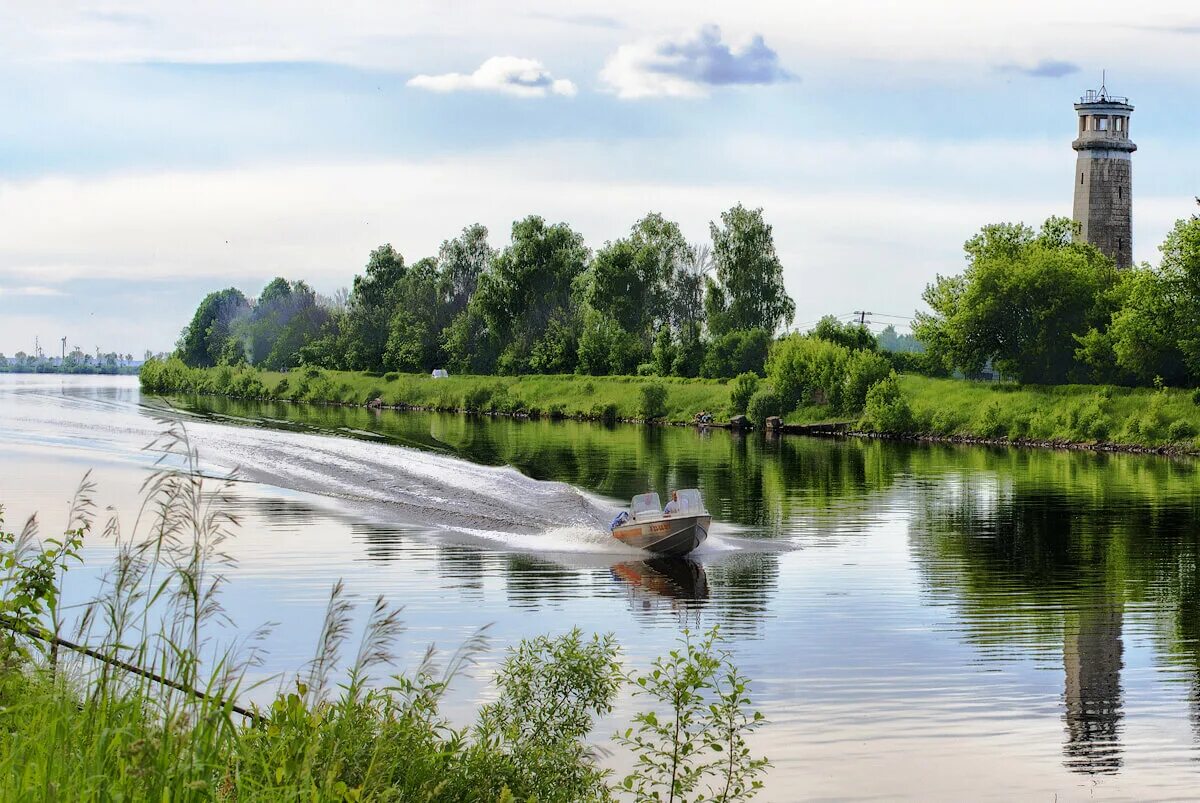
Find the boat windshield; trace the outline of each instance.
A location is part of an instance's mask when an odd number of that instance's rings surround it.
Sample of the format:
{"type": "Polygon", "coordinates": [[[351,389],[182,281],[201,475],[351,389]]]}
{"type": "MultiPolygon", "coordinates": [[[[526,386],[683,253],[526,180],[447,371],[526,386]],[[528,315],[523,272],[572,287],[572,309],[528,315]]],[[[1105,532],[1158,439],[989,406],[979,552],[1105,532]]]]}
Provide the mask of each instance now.
{"type": "Polygon", "coordinates": [[[684,489],[676,492],[680,512],[685,512],[689,514],[697,514],[705,512],[705,507],[700,492],[696,489],[684,489]]]}
{"type": "Polygon", "coordinates": [[[640,516],[661,514],[662,508],[660,497],[657,492],[650,492],[633,497],[631,504],[631,512],[635,518],[640,516]]]}

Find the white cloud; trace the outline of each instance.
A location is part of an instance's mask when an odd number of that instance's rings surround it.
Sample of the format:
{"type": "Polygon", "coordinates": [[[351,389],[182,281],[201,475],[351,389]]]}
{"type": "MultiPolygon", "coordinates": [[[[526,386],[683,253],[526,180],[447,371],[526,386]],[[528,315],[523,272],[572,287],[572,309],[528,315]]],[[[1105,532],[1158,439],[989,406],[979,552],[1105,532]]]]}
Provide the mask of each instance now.
{"type": "Polygon", "coordinates": [[[572,96],[576,94],[576,87],[570,80],[554,78],[538,60],[504,56],[497,56],[488,59],[471,74],[453,73],[434,75],[417,75],[406,83],[413,87],[438,92],[473,91],[492,91],[522,97],[543,97],[549,94],[572,96]]]}
{"type": "Polygon", "coordinates": [[[52,287],[36,286],[0,286],[0,296],[15,297],[13,296],[36,297],[59,296],[64,295],[62,290],[52,287]]]}
{"type": "Polygon", "coordinates": [[[657,96],[697,97],[705,95],[712,87],[769,84],[787,80],[790,76],[780,65],[777,53],[767,46],[761,35],[755,35],[733,48],[723,40],[717,25],[706,25],[679,35],[646,39],[621,46],[609,59],[601,73],[601,80],[622,98],[639,98],[657,96]]]}

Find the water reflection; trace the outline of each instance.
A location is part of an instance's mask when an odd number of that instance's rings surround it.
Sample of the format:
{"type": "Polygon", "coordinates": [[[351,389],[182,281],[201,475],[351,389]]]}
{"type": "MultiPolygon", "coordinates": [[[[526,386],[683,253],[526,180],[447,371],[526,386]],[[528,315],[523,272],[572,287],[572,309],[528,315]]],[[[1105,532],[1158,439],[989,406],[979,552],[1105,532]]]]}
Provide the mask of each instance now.
{"type": "Polygon", "coordinates": [[[988,472],[943,471],[937,481],[917,486],[920,502],[910,526],[910,538],[932,595],[959,608],[964,635],[978,645],[985,658],[1009,658],[1014,647],[1036,654],[1060,650],[1063,674],[1064,765],[1077,773],[1114,773],[1123,766],[1123,682],[1127,606],[1151,604],[1159,609],[1155,639],[1172,660],[1189,662],[1188,678],[1194,685],[1200,674],[1197,650],[1195,587],[1197,512],[1193,465],[1162,460],[1048,454],[1024,457],[1015,463],[1008,452],[993,455],[988,472]]]}
{"type": "MultiPolygon", "coordinates": [[[[574,600],[616,599],[641,622],[723,623],[734,636],[763,641],[760,672],[792,677],[799,664],[840,693],[836,703],[885,731],[888,719],[872,720],[871,700],[908,693],[923,702],[919,718],[941,734],[986,739],[970,727],[1005,729],[987,716],[1014,715],[1009,690],[1034,700],[1050,679],[1047,708],[1019,701],[1016,714],[1048,720],[1055,733],[1027,748],[1076,781],[1128,774],[1138,761],[1170,764],[1173,758],[1153,754],[1157,743],[1137,735],[1138,711],[1200,731],[1200,508],[1196,463],[1149,457],[761,437],[683,428],[598,427],[571,422],[519,421],[281,405],[270,414],[298,427],[373,438],[456,454],[483,464],[511,464],[532,477],[570,482],[595,493],[622,500],[646,488],[700,487],[719,522],[764,546],[692,561],[622,560],[616,558],[512,553],[445,544],[419,546],[434,553],[434,571],[474,596],[497,577],[509,606],[522,612],[556,610],[574,600]],[[978,715],[965,724],[951,687],[955,669],[979,684],[978,715]],[[963,662],[946,669],[920,649],[945,649],[947,640],[963,646],[963,662]],[[837,635],[804,651],[787,640],[797,631],[818,639],[822,613],[837,635]],[[933,635],[921,634],[925,608],[945,613],[933,635]],[[900,595],[911,574],[919,579],[915,603],[900,595]],[[864,643],[864,633],[889,636],[888,646],[864,643]],[[779,541],[805,551],[781,554],[767,547],[779,541]],[[902,554],[889,553],[888,537],[898,530],[902,554]],[[821,555],[836,552],[839,563],[821,564],[821,555]],[[788,621],[772,633],[771,618],[778,615],[788,621]]],[[[380,562],[402,560],[416,547],[398,530],[355,525],[368,558],[380,562]]],[[[223,400],[204,400],[194,404],[200,413],[254,418],[255,408],[223,400]]],[[[788,686],[777,704],[789,712],[816,684],[788,686]]]]}

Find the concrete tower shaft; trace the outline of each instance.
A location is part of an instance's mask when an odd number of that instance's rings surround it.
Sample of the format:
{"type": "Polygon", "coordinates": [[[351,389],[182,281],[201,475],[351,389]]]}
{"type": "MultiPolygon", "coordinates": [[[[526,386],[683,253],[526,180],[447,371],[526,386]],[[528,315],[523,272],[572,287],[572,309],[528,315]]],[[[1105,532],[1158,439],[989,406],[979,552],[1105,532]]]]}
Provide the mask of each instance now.
{"type": "Polygon", "coordinates": [[[1094,245],[1114,260],[1119,268],[1132,266],[1132,154],[1138,147],[1130,140],[1130,119],[1134,108],[1126,98],[1111,96],[1102,85],[1100,90],[1088,90],[1075,106],[1078,117],[1078,136],[1071,145],[1078,154],[1075,181],[1073,217],[1079,227],[1078,239],[1094,245]]]}

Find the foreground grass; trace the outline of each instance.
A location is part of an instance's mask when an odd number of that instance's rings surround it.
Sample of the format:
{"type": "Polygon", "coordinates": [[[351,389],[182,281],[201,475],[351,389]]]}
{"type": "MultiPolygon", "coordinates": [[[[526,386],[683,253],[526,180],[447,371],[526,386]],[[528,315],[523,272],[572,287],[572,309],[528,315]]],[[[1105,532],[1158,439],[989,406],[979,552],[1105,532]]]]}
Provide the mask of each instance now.
{"type": "Polygon", "coordinates": [[[721,417],[728,413],[729,391],[726,383],[720,380],[618,376],[597,377],[574,375],[482,376],[462,375],[439,379],[423,374],[330,371],[317,369],[297,369],[288,373],[262,372],[254,369],[222,367],[195,370],[174,359],[164,362],[151,360],[141,372],[142,389],[160,393],[210,393],[240,398],[362,405],[379,398],[384,405],[451,411],[486,412],[616,420],[655,418],[673,422],[690,421],[701,410],[721,417]],[[647,410],[643,388],[662,388],[662,404],[647,410]]]}

